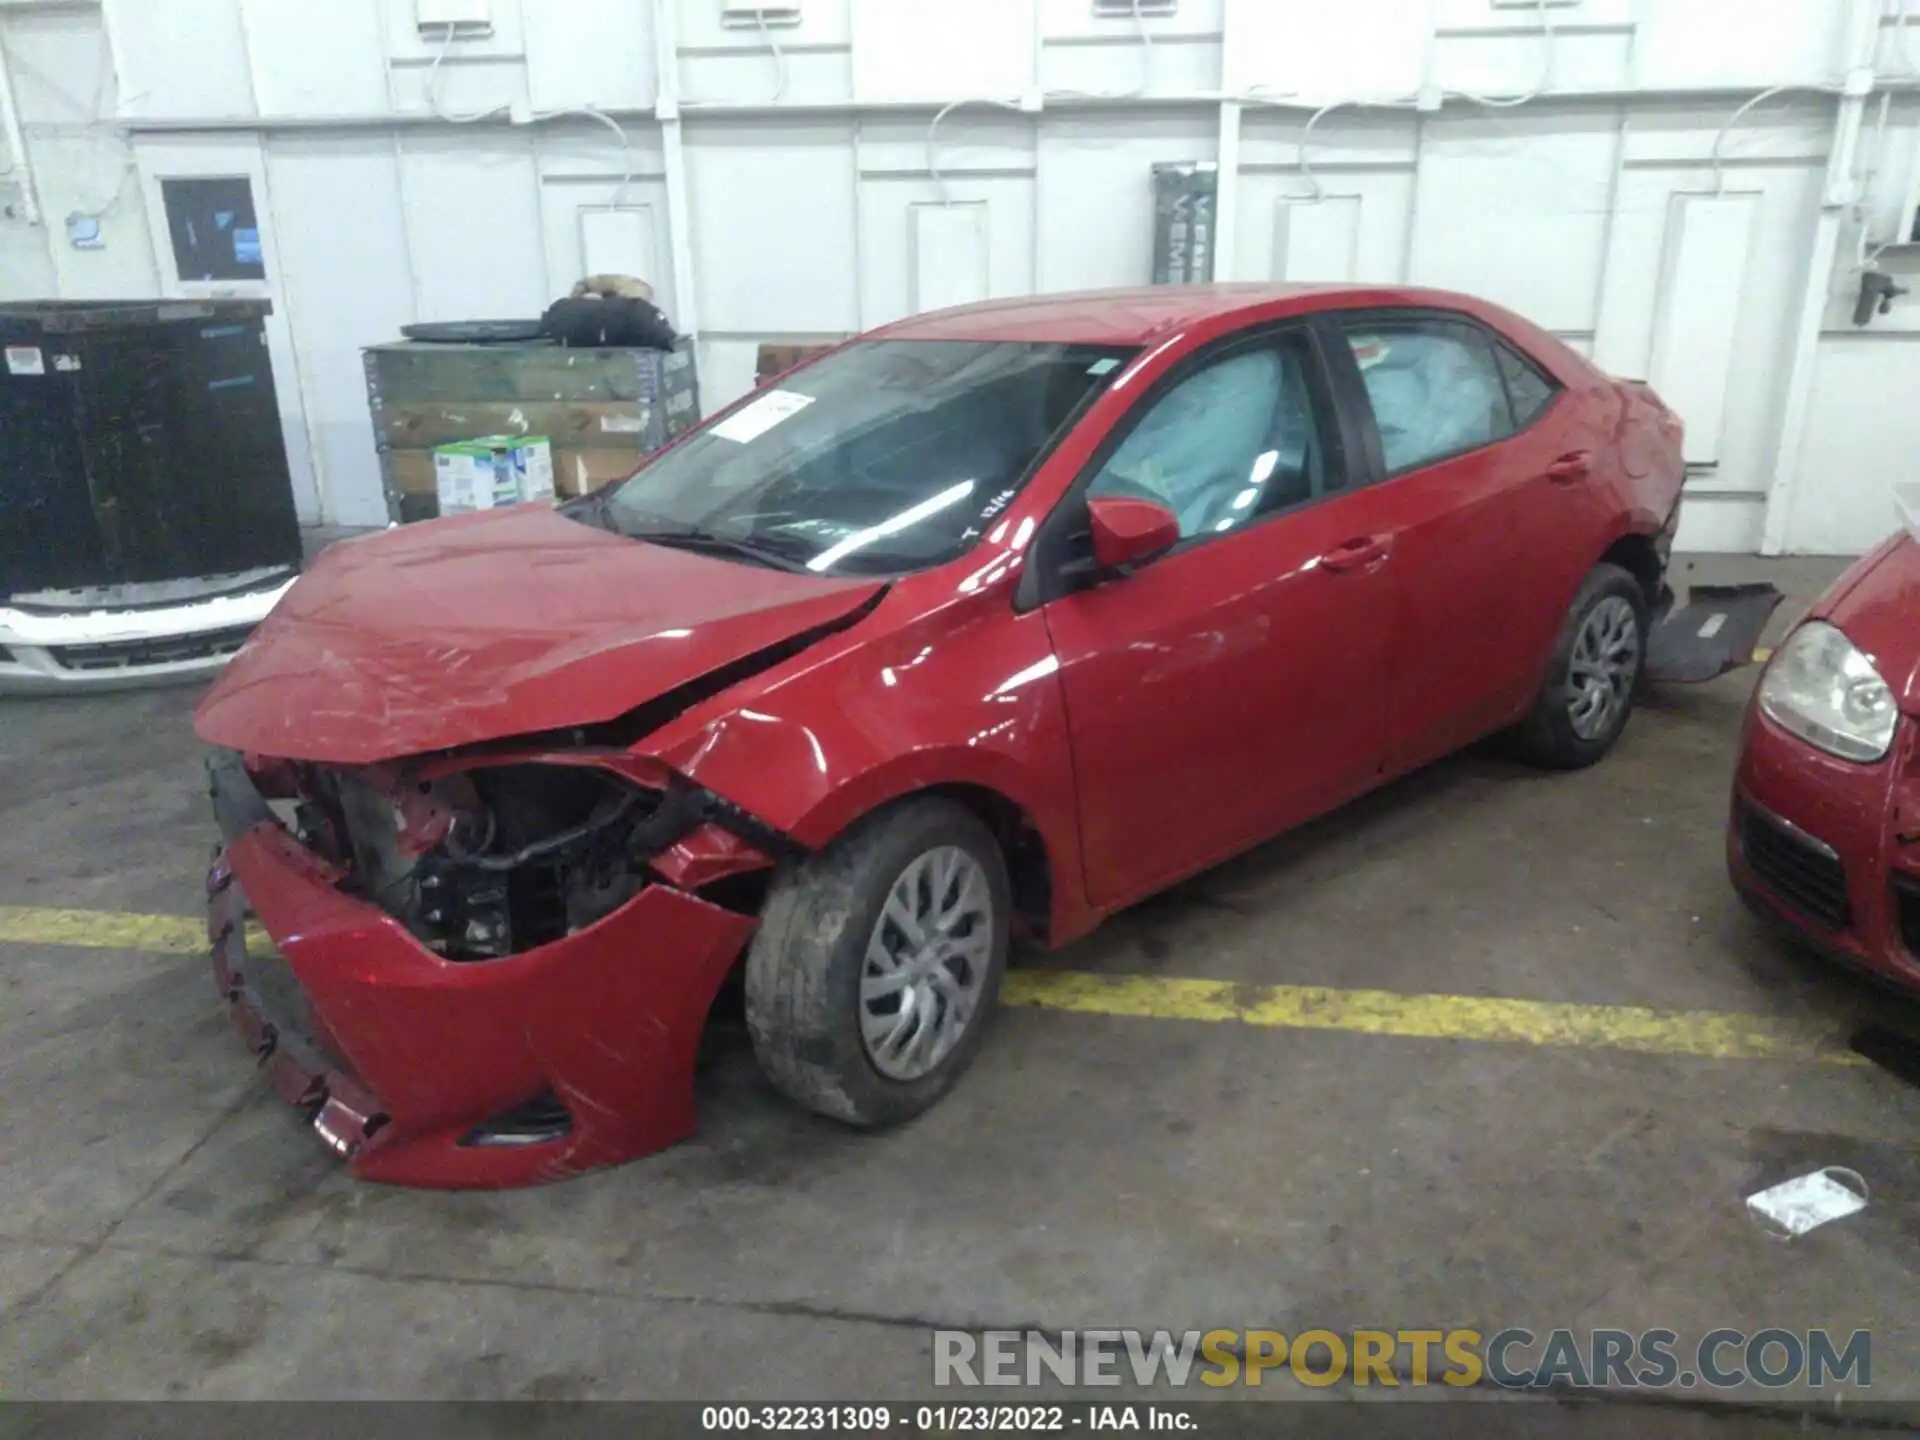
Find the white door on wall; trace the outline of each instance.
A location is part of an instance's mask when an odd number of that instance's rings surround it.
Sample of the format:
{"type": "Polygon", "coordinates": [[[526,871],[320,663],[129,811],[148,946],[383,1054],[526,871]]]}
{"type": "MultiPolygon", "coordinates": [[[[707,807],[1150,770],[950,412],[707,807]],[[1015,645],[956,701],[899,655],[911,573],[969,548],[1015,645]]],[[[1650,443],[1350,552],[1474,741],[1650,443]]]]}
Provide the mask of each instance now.
{"type": "Polygon", "coordinates": [[[386,525],[389,515],[371,417],[363,347],[400,340],[402,327],[418,319],[393,138],[375,131],[275,135],[267,142],[267,160],[277,226],[281,291],[287,298],[288,322],[298,358],[314,466],[322,479],[329,524],[345,526],[386,525]]]}
{"type": "Polygon", "coordinates": [[[171,298],[267,300],[272,307],[265,329],[296,511],[302,524],[318,524],[330,518],[314,469],[300,376],[294,354],[262,152],[257,138],[236,136],[178,137],[138,137],[135,152],[162,295],[171,298]]]}

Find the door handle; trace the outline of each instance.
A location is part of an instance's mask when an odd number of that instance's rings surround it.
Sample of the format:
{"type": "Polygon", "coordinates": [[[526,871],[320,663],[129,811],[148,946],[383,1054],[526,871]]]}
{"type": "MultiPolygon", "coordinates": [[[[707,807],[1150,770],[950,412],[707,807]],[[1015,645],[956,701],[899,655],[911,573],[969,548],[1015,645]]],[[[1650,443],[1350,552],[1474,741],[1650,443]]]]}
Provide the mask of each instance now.
{"type": "Polygon", "coordinates": [[[1370,566],[1386,558],[1391,548],[1391,538],[1382,536],[1365,536],[1348,541],[1321,556],[1319,565],[1326,570],[1341,572],[1370,566]]]}
{"type": "Polygon", "coordinates": [[[1591,451],[1577,450],[1562,455],[1548,465],[1545,472],[1548,478],[1555,483],[1566,484],[1577,482],[1587,478],[1591,475],[1592,461],[1591,451]]]}

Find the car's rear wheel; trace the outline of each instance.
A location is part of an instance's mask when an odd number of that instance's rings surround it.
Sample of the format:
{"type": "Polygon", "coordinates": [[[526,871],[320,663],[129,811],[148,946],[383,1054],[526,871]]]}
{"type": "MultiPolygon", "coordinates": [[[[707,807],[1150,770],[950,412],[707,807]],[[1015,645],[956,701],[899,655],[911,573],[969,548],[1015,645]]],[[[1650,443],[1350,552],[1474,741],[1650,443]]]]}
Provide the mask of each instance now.
{"type": "Polygon", "coordinates": [[[1594,764],[1614,746],[1628,721],[1645,661],[1649,610],[1645,594],[1637,578],[1618,566],[1602,563],[1591,572],[1570,607],[1556,643],[1543,688],[1530,715],[1512,733],[1517,749],[1524,758],[1549,768],[1572,769],[1594,764]]]}
{"type": "Polygon", "coordinates": [[[994,1006],[1009,947],[1010,889],[1002,852],[986,826],[962,805],[931,797],[900,803],[877,813],[776,880],[746,963],[746,1015],[756,1054],[769,1077],[787,1096],[823,1114],[866,1128],[895,1123],[926,1110],[948,1090],[973,1059],[994,1006]]]}

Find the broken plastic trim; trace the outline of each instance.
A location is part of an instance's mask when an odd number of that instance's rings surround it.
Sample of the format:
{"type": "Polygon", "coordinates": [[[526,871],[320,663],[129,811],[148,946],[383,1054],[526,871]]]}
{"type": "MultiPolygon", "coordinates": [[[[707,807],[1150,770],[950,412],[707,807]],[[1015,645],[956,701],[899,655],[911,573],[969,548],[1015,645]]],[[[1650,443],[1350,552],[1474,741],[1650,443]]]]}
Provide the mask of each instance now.
{"type": "Polygon", "coordinates": [[[510,1147],[545,1143],[560,1139],[570,1133],[573,1127],[572,1116],[558,1096],[549,1089],[492,1118],[470,1131],[458,1143],[464,1147],[510,1147]]]}
{"type": "MultiPolygon", "coordinates": [[[[711,824],[730,833],[775,861],[804,859],[810,852],[808,848],[784,832],[768,824],[736,804],[702,787],[686,782],[688,790],[697,798],[693,824],[667,844],[674,843],[703,824],[711,824]]],[[[661,807],[663,812],[674,799],[676,787],[669,788],[667,801],[661,807]]]]}
{"type": "Polygon", "coordinates": [[[810,851],[790,836],[715,793],[677,775],[672,779],[654,812],[637,823],[627,837],[627,853],[637,861],[648,861],[708,823],[717,826],[776,861],[804,858],[810,851]]]}

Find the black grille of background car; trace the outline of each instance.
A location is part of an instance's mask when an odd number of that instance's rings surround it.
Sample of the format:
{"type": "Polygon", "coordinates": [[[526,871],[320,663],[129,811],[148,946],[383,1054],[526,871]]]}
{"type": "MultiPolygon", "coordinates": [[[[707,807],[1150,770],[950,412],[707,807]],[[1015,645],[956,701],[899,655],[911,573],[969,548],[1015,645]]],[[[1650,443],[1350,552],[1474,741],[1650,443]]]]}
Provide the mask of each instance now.
{"type": "Polygon", "coordinates": [[[1911,954],[1920,957],[1920,876],[1911,876],[1895,872],[1892,882],[1892,897],[1903,944],[1911,954]]]}
{"type": "Polygon", "coordinates": [[[1790,909],[1832,930],[1844,929],[1850,918],[1845,872],[1841,862],[1812,839],[1748,805],[1741,806],[1740,840],[1743,857],[1756,875],[1790,909]]]}
{"type": "Polygon", "coordinates": [[[95,644],[49,647],[49,652],[58,666],[69,670],[92,671],[141,667],[228,656],[238,651],[252,631],[252,624],[184,635],[95,644]]]}

